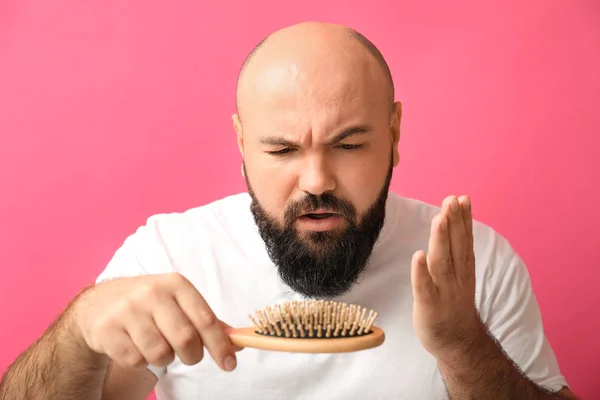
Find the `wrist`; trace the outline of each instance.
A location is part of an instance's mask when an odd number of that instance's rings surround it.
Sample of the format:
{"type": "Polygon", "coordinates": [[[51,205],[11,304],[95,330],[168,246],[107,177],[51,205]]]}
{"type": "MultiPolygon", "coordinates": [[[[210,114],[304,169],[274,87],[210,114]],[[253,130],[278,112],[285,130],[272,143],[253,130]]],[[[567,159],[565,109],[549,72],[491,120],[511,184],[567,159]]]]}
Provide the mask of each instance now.
{"type": "Polygon", "coordinates": [[[76,296],[66,309],[61,317],[57,322],[58,325],[55,334],[55,340],[61,347],[80,355],[84,356],[88,361],[92,361],[97,365],[103,365],[108,363],[108,358],[105,354],[99,353],[91,349],[86,340],[82,327],[81,321],[85,311],[84,307],[85,303],[85,296],[90,289],[86,289],[76,296]]]}
{"type": "Polygon", "coordinates": [[[465,330],[466,334],[461,338],[457,338],[452,345],[448,345],[438,350],[434,356],[440,365],[448,364],[454,368],[458,365],[465,366],[468,360],[484,352],[492,354],[495,347],[495,343],[489,335],[486,325],[477,317],[471,326],[465,330]]]}

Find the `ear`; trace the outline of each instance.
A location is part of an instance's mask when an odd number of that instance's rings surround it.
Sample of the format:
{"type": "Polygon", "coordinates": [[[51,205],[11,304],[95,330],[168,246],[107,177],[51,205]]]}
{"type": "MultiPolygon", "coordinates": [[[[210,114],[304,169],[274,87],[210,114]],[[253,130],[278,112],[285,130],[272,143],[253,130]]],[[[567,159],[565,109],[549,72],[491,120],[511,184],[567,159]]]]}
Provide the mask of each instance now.
{"type": "Polygon", "coordinates": [[[235,131],[236,131],[238,148],[243,159],[244,152],[243,135],[243,134],[241,122],[240,118],[238,114],[233,114],[232,117],[233,126],[235,131]]]}
{"type": "Polygon", "coordinates": [[[233,114],[232,118],[234,129],[236,132],[238,148],[242,157],[241,172],[242,177],[247,178],[245,177],[243,160],[244,156],[244,151],[243,134],[241,122],[240,118],[238,114],[233,114]]]}
{"type": "Polygon", "coordinates": [[[399,148],[400,132],[400,128],[402,113],[402,105],[399,101],[394,103],[393,115],[392,115],[390,123],[390,132],[393,149],[393,166],[396,167],[399,163],[399,148]]]}

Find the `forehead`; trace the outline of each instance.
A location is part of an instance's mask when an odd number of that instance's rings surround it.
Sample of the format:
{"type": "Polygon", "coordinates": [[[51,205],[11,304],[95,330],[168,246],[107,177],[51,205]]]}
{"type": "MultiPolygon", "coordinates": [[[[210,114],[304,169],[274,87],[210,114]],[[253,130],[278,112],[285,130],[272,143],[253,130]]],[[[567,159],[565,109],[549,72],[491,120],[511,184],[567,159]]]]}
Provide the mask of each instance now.
{"type": "Polygon", "coordinates": [[[362,54],[353,54],[349,52],[343,52],[336,54],[321,54],[318,58],[293,56],[281,58],[275,62],[264,66],[249,83],[244,97],[243,116],[244,126],[247,133],[278,129],[290,130],[321,127],[326,131],[342,124],[354,121],[372,119],[385,115],[389,106],[385,80],[378,64],[362,54]]]}

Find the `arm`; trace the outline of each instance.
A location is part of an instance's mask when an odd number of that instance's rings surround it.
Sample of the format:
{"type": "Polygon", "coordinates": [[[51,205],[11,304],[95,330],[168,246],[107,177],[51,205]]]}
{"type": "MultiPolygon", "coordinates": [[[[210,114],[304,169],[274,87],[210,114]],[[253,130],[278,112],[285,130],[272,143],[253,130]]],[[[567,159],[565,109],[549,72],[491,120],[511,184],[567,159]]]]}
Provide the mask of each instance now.
{"type": "Polygon", "coordinates": [[[462,351],[445,358],[438,358],[438,365],[444,378],[450,399],[455,400],[461,399],[482,398],[532,400],[541,400],[564,399],[577,400],[576,396],[566,387],[555,393],[546,390],[537,385],[527,378],[518,367],[504,352],[498,342],[489,335],[484,325],[480,324],[471,344],[462,351]]]}
{"type": "Polygon", "coordinates": [[[484,287],[483,318],[476,308],[476,275],[471,204],[467,197],[445,199],[441,212],[432,222],[428,254],[420,250],[413,255],[412,272],[413,292],[415,300],[413,316],[416,332],[422,344],[436,359],[451,399],[491,398],[496,399],[576,399],[566,386],[553,353],[544,336],[538,308],[523,264],[500,243],[490,244],[491,248],[498,249],[501,255],[492,260],[502,265],[510,259],[510,264],[503,269],[489,272],[502,275],[482,279],[483,286],[490,282],[490,287],[484,287]]]}
{"type": "Polygon", "coordinates": [[[88,348],[82,340],[76,340],[73,330],[72,307],[68,307],[40,338],[18,357],[6,372],[0,384],[0,400],[43,400],[47,399],[66,400],[97,400],[101,398],[102,386],[106,375],[107,357],[93,352],[88,348]]]}
{"type": "Polygon", "coordinates": [[[19,356],[6,372],[0,384],[0,400],[143,400],[152,392],[157,380],[156,376],[147,369],[126,369],[111,363],[107,356],[95,352],[90,349],[74,327],[72,303],[34,344],[19,356]]]}

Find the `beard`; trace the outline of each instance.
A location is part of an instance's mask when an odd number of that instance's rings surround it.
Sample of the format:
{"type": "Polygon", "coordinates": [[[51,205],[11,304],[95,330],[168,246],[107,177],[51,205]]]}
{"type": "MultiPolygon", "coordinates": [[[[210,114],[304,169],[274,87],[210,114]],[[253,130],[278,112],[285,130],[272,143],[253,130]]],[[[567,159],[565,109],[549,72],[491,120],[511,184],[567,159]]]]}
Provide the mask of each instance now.
{"type": "Polygon", "coordinates": [[[244,175],[252,201],[250,207],[261,237],[265,243],[267,253],[277,268],[279,276],[283,282],[297,293],[310,298],[332,298],[343,294],[350,290],[359,279],[366,266],[384,223],[386,203],[393,170],[392,159],[385,182],[375,201],[360,217],[353,204],[330,193],[319,195],[308,194],[299,200],[291,202],[286,206],[283,225],[267,214],[258,201],[250,185],[244,165],[244,175]],[[342,229],[337,228],[329,231],[299,233],[294,226],[295,220],[303,214],[309,213],[321,207],[342,216],[345,223],[341,225],[342,229]]]}

